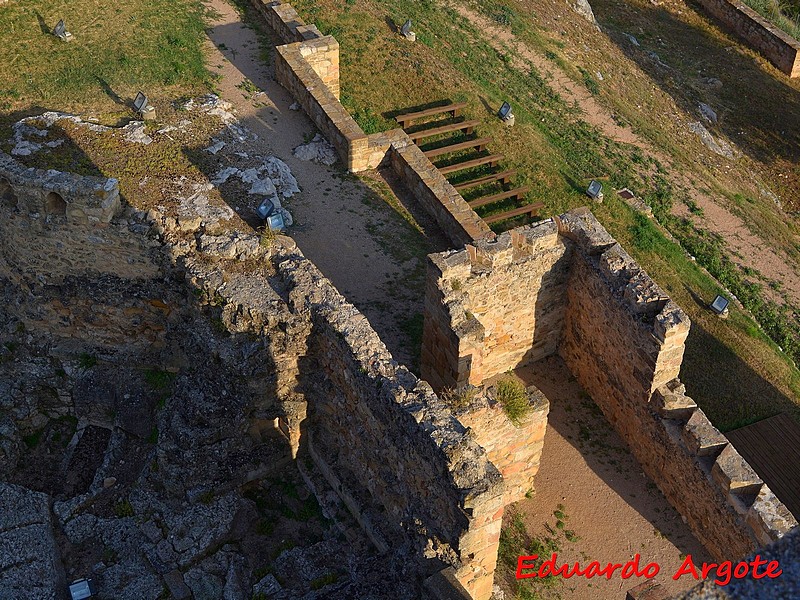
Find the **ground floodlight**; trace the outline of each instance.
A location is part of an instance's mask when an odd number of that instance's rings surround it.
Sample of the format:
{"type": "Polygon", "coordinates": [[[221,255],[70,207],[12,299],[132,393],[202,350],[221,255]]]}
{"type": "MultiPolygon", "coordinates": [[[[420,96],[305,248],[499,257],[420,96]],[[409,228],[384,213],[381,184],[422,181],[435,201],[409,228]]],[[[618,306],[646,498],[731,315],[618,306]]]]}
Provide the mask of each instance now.
{"type": "Polygon", "coordinates": [[[586,194],[593,199],[599,199],[603,197],[602,188],[602,184],[598,181],[592,180],[589,185],[587,189],[586,194]]]}
{"type": "Polygon", "coordinates": [[[268,198],[265,198],[262,202],[257,209],[257,213],[262,220],[265,220],[273,214],[275,209],[274,203],[268,198]]]}
{"type": "Polygon", "coordinates": [[[66,27],[63,19],[58,22],[53,31],[53,35],[60,38],[64,38],[66,35],[66,27]]]}
{"type": "Polygon", "coordinates": [[[508,102],[504,102],[498,112],[498,115],[501,120],[506,121],[513,117],[511,106],[508,102]]]}
{"type": "Polygon", "coordinates": [[[133,105],[135,111],[140,113],[144,111],[148,105],[148,98],[143,92],[139,91],[136,96],[134,100],[133,105]]]}
{"type": "Polygon", "coordinates": [[[717,295],[714,300],[711,304],[710,307],[716,314],[720,315],[724,314],[727,310],[730,301],[721,295],[717,295]]]}
{"type": "Polygon", "coordinates": [[[400,31],[402,35],[407,37],[411,32],[412,23],[410,19],[407,19],[405,23],[401,26],[400,31]]]}
{"type": "Polygon", "coordinates": [[[283,231],[285,228],[285,224],[282,216],[280,212],[276,212],[266,218],[266,222],[270,230],[277,231],[283,231]]]}

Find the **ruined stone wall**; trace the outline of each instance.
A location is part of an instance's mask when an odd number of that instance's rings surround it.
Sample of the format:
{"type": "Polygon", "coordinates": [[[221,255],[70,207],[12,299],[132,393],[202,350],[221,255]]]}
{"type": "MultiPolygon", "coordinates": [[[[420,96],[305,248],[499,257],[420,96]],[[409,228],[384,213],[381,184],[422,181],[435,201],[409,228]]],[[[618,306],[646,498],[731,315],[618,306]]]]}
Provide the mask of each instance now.
{"type": "Polygon", "coordinates": [[[323,36],[315,26],[305,24],[292,6],[278,1],[253,0],[256,8],[284,44],[276,47],[276,80],[287,89],[332,145],[349,171],[359,172],[389,163],[423,207],[435,220],[452,242],[459,247],[474,240],[493,237],[490,229],[431,162],[400,128],[367,136],[340,102],[339,61],[339,44],[332,36],[323,36]]]}
{"type": "Polygon", "coordinates": [[[461,251],[430,256],[426,293],[422,356],[422,374],[436,389],[460,387],[468,383],[476,385],[495,375],[555,353],[560,341],[564,314],[566,285],[570,266],[571,248],[558,233],[555,223],[549,220],[503,233],[495,240],[478,241],[461,251]]]}
{"type": "MultiPolygon", "coordinates": [[[[383,538],[398,534],[409,537],[422,553],[427,546],[456,567],[456,577],[475,598],[489,599],[497,557],[503,502],[503,480],[484,452],[427,384],[396,363],[364,317],[338,294],[313,265],[296,252],[275,259],[279,274],[287,283],[290,310],[308,317],[313,324],[308,345],[313,369],[306,372],[299,366],[298,379],[306,390],[309,420],[300,427],[314,433],[314,446],[338,480],[337,489],[347,488],[349,496],[362,498],[365,514],[371,505],[379,506],[372,521],[384,520],[390,528],[383,538]]],[[[392,545],[400,543],[399,538],[393,538],[392,545]]]]}
{"type": "Polygon", "coordinates": [[[761,53],[777,68],[790,77],[800,77],[800,43],[739,0],[700,0],[700,4],[712,15],[733,31],[751,47],[761,53]]]}
{"type": "Polygon", "coordinates": [[[28,327],[75,343],[96,346],[156,346],[161,343],[171,309],[159,283],[164,274],[160,244],[144,235],[150,229],[145,225],[114,217],[121,211],[117,180],[26,168],[7,156],[0,153],[0,271],[8,309],[28,327]]]}
{"type": "MultiPolygon", "coordinates": [[[[736,558],[794,528],[796,521],[722,435],[684,393],[678,377],[690,320],[606,231],[587,209],[578,209],[550,220],[504,233],[495,240],[469,244],[465,250],[430,255],[426,293],[421,374],[437,389],[477,385],[505,370],[558,352],[583,388],[592,396],[644,469],[690,525],[697,538],[718,558],[736,558]]],[[[475,430],[477,438],[512,486],[519,486],[519,473],[532,478],[539,461],[534,453],[525,458],[534,472],[526,474],[524,465],[515,474],[518,443],[527,435],[504,424],[497,413],[482,410],[458,417],[475,430]]]]}
{"type": "Polygon", "coordinates": [[[485,449],[490,460],[498,469],[503,477],[505,491],[503,503],[508,504],[524,499],[534,490],[534,478],[538,472],[549,410],[549,402],[542,392],[534,388],[528,388],[531,409],[516,424],[510,420],[500,404],[485,396],[478,397],[471,405],[456,411],[457,418],[465,426],[471,428],[475,435],[475,440],[485,449]]]}
{"type": "Polygon", "coordinates": [[[560,354],[581,385],[593,398],[650,477],[686,520],[699,540],[717,559],[733,559],[747,554],[766,539],[776,539],[793,524],[789,514],[691,400],[680,397],[678,376],[690,323],[688,318],[587,212],[573,212],[557,218],[560,233],[575,243],[560,354]],[[661,401],[654,403],[654,393],[660,394],[661,401]],[[660,415],[655,408],[660,405],[663,409],[660,415]]]}
{"type": "Polygon", "coordinates": [[[474,240],[485,238],[493,235],[486,223],[480,218],[455,189],[414,143],[405,146],[393,145],[390,155],[391,164],[393,169],[428,213],[432,215],[439,226],[457,248],[474,240]]]}

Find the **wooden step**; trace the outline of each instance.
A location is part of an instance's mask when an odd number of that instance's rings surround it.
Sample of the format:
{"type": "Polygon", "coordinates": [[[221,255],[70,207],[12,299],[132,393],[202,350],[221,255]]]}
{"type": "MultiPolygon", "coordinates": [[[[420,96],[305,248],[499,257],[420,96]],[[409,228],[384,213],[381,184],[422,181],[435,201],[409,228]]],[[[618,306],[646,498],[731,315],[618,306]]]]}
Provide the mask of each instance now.
{"type": "Polygon", "coordinates": [[[441,167],[437,167],[442,174],[446,174],[474,167],[485,165],[495,166],[498,162],[504,158],[504,155],[500,154],[494,154],[454,164],[441,167]]]}
{"type": "Polygon", "coordinates": [[[488,196],[482,197],[478,199],[468,202],[469,206],[474,209],[475,208],[487,205],[502,200],[510,198],[521,199],[526,193],[530,191],[530,186],[524,186],[522,187],[505,191],[488,196]]]}
{"type": "Polygon", "coordinates": [[[462,102],[460,103],[454,103],[447,105],[423,110],[415,112],[402,114],[395,117],[396,121],[403,127],[407,126],[414,120],[449,112],[455,117],[459,116],[461,110],[467,106],[467,102],[462,102]]]}
{"type": "Polygon", "coordinates": [[[418,143],[419,140],[441,134],[448,133],[455,131],[464,130],[466,134],[471,134],[480,121],[474,120],[469,120],[433,128],[422,130],[412,133],[408,133],[409,136],[414,143],[418,143]]]}
{"type": "Polygon", "coordinates": [[[514,217],[526,214],[531,214],[531,217],[537,210],[544,207],[543,203],[538,203],[531,205],[527,205],[501,213],[500,213],[483,218],[485,223],[490,224],[514,217]]]}
{"type": "Polygon", "coordinates": [[[479,151],[485,150],[486,145],[492,141],[492,138],[487,137],[485,138],[479,138],[472,140],[453,144],[425,151],[423,152],[428,159],[441,155],[467,149],[475,148],[479,151]]]}
{"type": "Polygon", "coordinates": [[[518,171],[515,169],[511,169],[493,174],[457,184],[453,186],[459,192],[470,188],[498,181],[504,185],[510,182],[510,179],[516,175],[518,171]]]}

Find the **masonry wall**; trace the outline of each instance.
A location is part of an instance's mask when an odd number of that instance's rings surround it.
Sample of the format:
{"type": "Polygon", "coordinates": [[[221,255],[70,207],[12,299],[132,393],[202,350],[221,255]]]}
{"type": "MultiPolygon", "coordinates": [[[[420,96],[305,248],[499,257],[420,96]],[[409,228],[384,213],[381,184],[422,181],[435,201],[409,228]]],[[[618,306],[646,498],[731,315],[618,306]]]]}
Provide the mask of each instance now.
{"type": "Polygon", "coordinates": [[[571,246],[560,237],[554,222],[550,220],[503,233],[494,240],[482,240],[469,245],[466,250],[429,256],[422,354],[422,374],[436,389],[460,387],[468,383],[476,385],[498,374],[555,353],[560,341],[563,324],[566,289],[571,261],[571,246]]]}
{"type": "Polygon", "coordinates": [[[475,435],[475,439],[486,451],[490,461],[497,467],[503,477],[505,490],[503,502],[509,504],[523,499],[534,490],[534,480],[539,468],[549,410],[549,401],[539,389],[528,388],[530,410],[516,423],[511,421],[499,403],[486,396],[481,396],[471,405],[455,412],[458,419],[464,426],[471,428],[475,435]]]}
{"type": "Polygon", "coordinates": [[[390,155],[390,162],[393,169],[404,182],[426,211],[433,216],[438,225],[456,247],[460,247],[475,240],[493,236],[492,232],[486,224],[474,211],[441,173],[414,143],[403,147],[393,146],[390,155]]]}
{"type": "Polygon", "coordinates": [[[690,325],[689,319],[605,231],[588,212],[563,214],[558,220],[560,233],[575,242],[560,355],[583,388],[588,392],[629,447],[645,471],[687,521],[695,535],[717,559],[734,559],[747,554],[766,539],[777,539],[793,521],[783,505],[774,503],[770,492],[697,407],[671,390],[681,390],[677,378],[690,325]],[[658,403],[652,401],[656,392],[670,399],[671,408],[657,411],[658,403]]]}
{"type": "Polygon", "coordinates": [[[146,238],[147,226],[113,218],[121,211],[117,180],[26,168],[7,156],[0,153],[0,272],[3,282],[2,290],[7,308],[30,329],[46,333],[64,343],[104,347],[155,347],[162,344],[171,309],[161,285],[163,259],[159,242],[146,238]]]}
{"type": "Polygon", "coordinates": [[[701,5],[712,15],[734,32],[751,47],[761,53],[777,68],[790,77],[800,77],[800,43],[757,13],[752,9],[739,0],[699,0],[701,5]]]}
{"type": "MultiPolygon", "coordinates": [[[[506,232],[493,241],[473,243],[465,249],[430,256],[426,294],[421,373],[437,389],[477,385],[508,368],[558,352],[583,388],[590,394],[654,482],[687,521],[698,539],[718,558],[738,558],[796,526],[797,522],[685,393],[678,377],[690,324],[688,317],[616,242],[587,209],[578,209],[544,222],[506,232]],[[530,315],[530,306],[543,308],[530,315]]],[[[499,414],[481,410],[459,418],[475,430],[477,438],[512,486],[516,484],[512,451],[524,433],[500,426],[499,414]]],[[[531,454],[526,460],[535,473],[539,458],[531,454]]]]}
{"type": "Polygon", "coordinates": [[[489,599],[496,564],[504,494],[502,478],[483,450],[427,384],[396,363],[364,317],[342,298],[317,269],[295,251],[275,258],[277,269],[287,286],[290,311],[311,321],[307,367],[299,366],[298,380],[306,395],[308,419],[299,429],[313,432],[315,449],[339,481],[338,489],[347,488],[349,497],[360,498],[364,508],[358,512],[362,520],[370,505],[377,508],[367,522],[385,521],[389,529],[384,538],[397,533],[400,537],[389,538],[394,547],[403,539],[412,539],[420,554],[428,547],[439,548],[440,558],[454,565],[456,577],[476,599],[489,599]]]}

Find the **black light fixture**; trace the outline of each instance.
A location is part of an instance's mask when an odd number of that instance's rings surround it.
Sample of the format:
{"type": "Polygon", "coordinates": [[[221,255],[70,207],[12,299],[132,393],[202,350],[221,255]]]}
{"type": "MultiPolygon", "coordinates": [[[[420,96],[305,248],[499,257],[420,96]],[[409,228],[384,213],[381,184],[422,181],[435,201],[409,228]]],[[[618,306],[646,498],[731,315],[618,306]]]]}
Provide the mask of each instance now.
{"type": "Polygon", "coordinates": [[[508,102],[504,102],[498,112],[498,116],[502,121],[507,121],[513,118],[513,114],[512,111],[511,106],[508,102]]]}
{"type": "Polygon", "coordinates": [[[64,21],[62,18],[57,24],[53,30],[53,35],[58,38],[62,40],[67,42],[72,40],[73,36],[71,33],[66,30],[66,26],[64,21]]]}
{"type": "Polygon", "coordinates": [[[729,300],[721,295],[717,295],[713,301],[710,305],[711,310],[715,312],[718,315],[723,315],[727,314],[728,310],[729,300]]]}
{"type": "Polygon", "coordinates": [[[400,29],[400,32],[402,35],[407,37],[411,31],[412,23],[410,19],[407,19],[400,29]]]}
{"type": "Polygon", "coordinates": [[[589,185],[586,191],[587,195],[594,200],[602,200],[603,196],[602,188],[602,184],[596,180],[592,180],[589,185]]]}
{"type": "Polygon", "coordinates": [[[143,92],[139,91],[136,96],[133,103],[133,107],[135,111],[140,113],[144,111],[148,105],[148,98],[143,92]]]}

